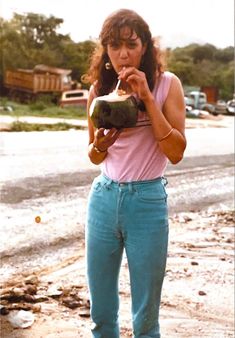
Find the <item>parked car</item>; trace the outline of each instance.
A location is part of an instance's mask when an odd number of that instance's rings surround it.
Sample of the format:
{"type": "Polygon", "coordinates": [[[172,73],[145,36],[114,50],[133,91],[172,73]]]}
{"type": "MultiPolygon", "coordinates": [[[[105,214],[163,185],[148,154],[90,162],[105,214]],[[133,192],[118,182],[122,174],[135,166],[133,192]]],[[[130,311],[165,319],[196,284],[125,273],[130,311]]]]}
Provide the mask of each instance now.
{"type": "Polygon", "coordinates": [[[227,112],[227,105],[225,101],[223,100],[219,100],[216,102],[215,109],[216,113],[219,114],[226,114],[227,112]]]}
{"type": "Polygon", "coordinates": [[[196,109],[194,109],[190,106],[186,105],[186,117],[191,118],[200,118],[204,119],[209,117],[211,115],[208,111],[196,109]]]}
{"type": "Polygon", "coordinates": [[[234,115],[235,113],[235,99],[228,101],[227,104],[227,113],[230,114],[234,115]]]}
{"type": "Polygon", "coordinates": [[[207,101],[207,96],[204,92],[198,91],[192,91],[185,95],[184,98],[186,106],[190,106],[194,109],[202,110],[207,111],[212,114],[215,113],[215,106],[207,101]]]}
{"type": "Polygon", "coordinates": [[[84,89],[78,89],[74,90],[64,91],[61,96],[61,98],[59,102],[59,106],[62,108],[72,106],[81,106],[86,107],[88,98],[88,90],[84,89]]]}

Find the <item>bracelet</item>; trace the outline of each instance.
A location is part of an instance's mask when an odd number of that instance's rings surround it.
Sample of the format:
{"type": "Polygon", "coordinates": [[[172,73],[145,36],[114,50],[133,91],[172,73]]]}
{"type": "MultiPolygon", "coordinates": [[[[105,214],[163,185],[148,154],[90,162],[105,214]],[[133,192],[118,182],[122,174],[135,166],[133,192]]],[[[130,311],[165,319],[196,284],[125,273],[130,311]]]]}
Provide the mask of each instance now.
{"type": "Polygon", "coordinates": [[[164,140],[169,137],[174,130],[174,128],[171,128],[169,132],[163,137],[159,140],[157,141],[160,142],[164,140]]]}
{"type": "Polygon", "coordinates": [[[101,150],[94,145],[94,143],[92,143],[92,145],[94,149],[97,153],[103,153],[107,152],[107,148],[106,150],[101,150]]]}

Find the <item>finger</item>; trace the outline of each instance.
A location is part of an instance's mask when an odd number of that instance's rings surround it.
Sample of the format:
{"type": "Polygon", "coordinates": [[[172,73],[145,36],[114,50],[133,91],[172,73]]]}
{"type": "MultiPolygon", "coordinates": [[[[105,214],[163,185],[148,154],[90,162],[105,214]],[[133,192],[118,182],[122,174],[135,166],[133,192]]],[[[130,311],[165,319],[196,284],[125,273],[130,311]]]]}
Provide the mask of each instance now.
{"type": "Polygon", "coordinates": [[[117,131],[109,141],[109,146],[110,146],[115,143],[121,132],[122,131],[117,131]]]}
{"type": "Polygon", "coordinates": [[[99,128],[97,131],[96,135],[98,136],[96,137],[100,137],[104,136],[104,134],[105,128],[99,128]]]}
{"type": "Polygon", "coordinates": [[[119,136],[123,130],[121,129],[122,130],[117,130],[113,137],[115,141],[116,141],[119,136]]]}
{"type": "Polygon", "coordinates": [[[126,80],[128,77],[129,76],[134,73],[138,72],[138,70],[134,67],[126,67],[120,71],[119,74],[119,78],[123,80],[126,80]]]}
{"type": "Polygon", "coordinates": [[[116,128],[112,128],[112,130],[111,128],[105,138],[105,143],[109,146],[113,144],[119,136],[122,131],[122,130],[119,129],[118,131],[116,128]]]}
{"type": "Polygon", "coordinates": [[[127,77],[126,82],[130,83],[128,82],[133,82],[140,83],[144,82],[144,79],[138,74],[131,74],[127,77]]]}
{"type": "Polygon", "coordinates": [[[113,136],[114,135],[119,131],[115,128],[111,128],[108,132],[106,136],[109,136],[107,137],[112,138],[113,136]]]}

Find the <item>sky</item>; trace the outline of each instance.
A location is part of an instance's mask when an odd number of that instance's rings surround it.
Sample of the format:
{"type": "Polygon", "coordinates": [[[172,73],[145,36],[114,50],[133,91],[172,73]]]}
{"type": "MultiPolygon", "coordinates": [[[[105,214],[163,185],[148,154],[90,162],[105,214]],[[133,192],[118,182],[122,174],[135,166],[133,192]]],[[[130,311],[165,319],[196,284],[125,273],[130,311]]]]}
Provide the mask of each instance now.
{"type": "Polygon", "coordinates": [[[201,44],[210,43],[214,45],[218,48],[224,48],[230,46],[234,46],[234,0],[127,0],[85,0],[83,1],[75,0],[0,0],[0,16],[7,20],[11,19],[14,12],[21,14],[31,12],[44,15],[48,17],[52,15],[58,18],[62,18],[64,21],[59,30],[63,34],[69,34],[74,42],[81,42],[90,39],[94,39],[98,38],[103,22],[110,13],[120,8],[129,8],[138,12],[146,21],[149,25],[153,36],[161,36],[161,47],[181,47],[194,42],[201,44]]]}

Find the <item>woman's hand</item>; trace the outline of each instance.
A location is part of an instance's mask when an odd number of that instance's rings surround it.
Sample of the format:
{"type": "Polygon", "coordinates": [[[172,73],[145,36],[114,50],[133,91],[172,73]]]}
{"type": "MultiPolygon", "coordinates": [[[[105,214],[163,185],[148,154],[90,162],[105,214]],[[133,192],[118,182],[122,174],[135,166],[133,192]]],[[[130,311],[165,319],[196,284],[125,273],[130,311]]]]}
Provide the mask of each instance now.
{"type": "Polygon", "coordinates": [[[100,128],[95,131],[95,132],[93,144],[94,144],[96,148],[97,148],[102,152],[106,151],[117,139],[121,132],[121,130],[117,130],[116,128],[109,129],[107,133],[104,133],[105,129],[106,128],[100,128]]]}
{"type": "Polygon", "coordinates": [[[148,100],[151,96],[152,98],[152,94],[149,88],[146,77],[144,72],[141,71],[134,67],[124,67],[120,72],[118,78],[127,83],[131,88],[133,92],[134,92],[138,95],[139,99],[143,101],[148,100]]]}

